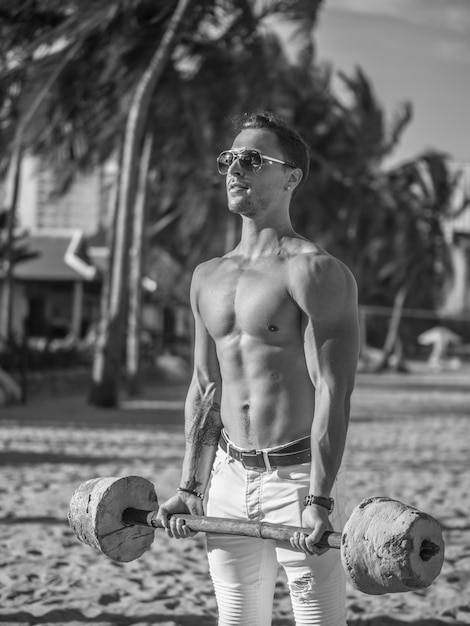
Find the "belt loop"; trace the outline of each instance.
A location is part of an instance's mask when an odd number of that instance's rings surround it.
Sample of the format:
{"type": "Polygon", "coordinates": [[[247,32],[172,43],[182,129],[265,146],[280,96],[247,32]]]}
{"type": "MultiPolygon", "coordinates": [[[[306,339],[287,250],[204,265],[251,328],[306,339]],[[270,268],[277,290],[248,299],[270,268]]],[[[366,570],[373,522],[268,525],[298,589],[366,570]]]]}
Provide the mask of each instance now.
{"type": "Polygon", "coordinates": [[[230,453],[231,444],[230,439],[229,441],[227,437],[226,439],[226,443],[227,447],[226,453],[227,457],[226,462],[228,464],[230,464],[233,460],[230,453]]]}
{"type": "Polygon", "coordinates": [[[272,472],[273,471],[269,458],[269,453],[265,450],[262,451],[263,458],[265,465],[266,469],[268,472],[272,472]]]}

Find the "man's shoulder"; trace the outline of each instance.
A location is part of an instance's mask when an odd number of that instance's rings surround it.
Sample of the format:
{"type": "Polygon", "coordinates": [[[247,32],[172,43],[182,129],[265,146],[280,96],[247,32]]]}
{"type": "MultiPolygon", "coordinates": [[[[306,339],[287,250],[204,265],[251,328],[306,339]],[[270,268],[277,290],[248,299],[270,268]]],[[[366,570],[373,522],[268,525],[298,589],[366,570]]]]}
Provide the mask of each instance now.
{"type": "Polygon", "coordinates": [[[322,278],[326,274],[332,277],[336,274],[351,274],[349,270],[341,261],[319,246],[310,242],[306,242],[300,246],[294,253],[289,256],[289,264],[294,274],[300,274],[301,276],[313,278],[317,276],[322,278]]]}
{"type": "Polygon", "coordinates": [[[215,271],[224,261],[224,257],[215,257],[208,260],[202,262],[197,265],[194,270],[193,275],[205,275],[215,271]]]}
{"type": "Polygon", "coordinates": [[[352,273],[344,263],[320,247],[313,244],[311,248],[306,247],[304,251],[291,257],[289,263],[289,276],[290,288],[294,294],[306,296],[309,294],[329,298],[341,296],[348,298],[355,297],[357,289],[356,282],[352,273]]]}
{"type": "Polygon", "coordinates": [[[192,278],[192,282],[193,286],[197,286],[202,283],[215,274],[218,269],[223,265],[224,261],[224,257],[215,257],[198,264],[195,268],[193,272],[192,278]]]}

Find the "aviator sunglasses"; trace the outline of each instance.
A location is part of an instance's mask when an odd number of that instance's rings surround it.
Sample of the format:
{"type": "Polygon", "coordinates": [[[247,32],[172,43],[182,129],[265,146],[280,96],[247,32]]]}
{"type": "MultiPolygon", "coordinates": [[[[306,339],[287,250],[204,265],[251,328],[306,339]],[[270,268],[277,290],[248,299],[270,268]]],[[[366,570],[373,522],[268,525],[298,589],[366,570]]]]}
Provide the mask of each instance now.
{"type": "Polygon", "coordinates": [[[222,175],[226,175],[230,167],[236,159],[244,171],[248,173],[258,173],[261,169],[264,163],[277,163],[292,168],[297,167],[292,163],[283,161],[261,153],[259,150],[253,149],[244,149],[239,151],[227,150],[220,153],[217,159],[218,172],[222,175]]]}

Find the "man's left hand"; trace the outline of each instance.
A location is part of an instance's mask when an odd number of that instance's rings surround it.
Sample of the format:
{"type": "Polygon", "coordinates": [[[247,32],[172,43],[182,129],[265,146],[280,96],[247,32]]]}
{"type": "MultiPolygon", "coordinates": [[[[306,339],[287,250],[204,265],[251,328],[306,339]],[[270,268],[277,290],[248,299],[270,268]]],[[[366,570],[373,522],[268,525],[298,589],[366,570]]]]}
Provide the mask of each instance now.
{"type": "Polygon", "coordinates": [[[328,514],[329,513],[327,509],[318,505],[309,505],[304,508],[302,516],[302,526],[307,529],[312,529],[311,533],[296,532],[290,540],[291,545],[294,549],[305,552],[307,554],[313,554],[322,555],[330,548],[326,546],[324,548],[317,545],[325,532],[333,530],[328,514]]]}

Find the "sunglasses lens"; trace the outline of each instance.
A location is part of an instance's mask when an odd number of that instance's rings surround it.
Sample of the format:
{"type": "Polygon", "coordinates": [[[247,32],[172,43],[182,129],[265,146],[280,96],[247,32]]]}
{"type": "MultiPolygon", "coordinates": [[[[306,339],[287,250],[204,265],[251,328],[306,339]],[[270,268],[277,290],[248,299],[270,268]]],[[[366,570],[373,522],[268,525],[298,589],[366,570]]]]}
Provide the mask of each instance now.
{"type": "Polygon", "coordinates": [[[239,155],[239,160],[242,167],[245,171],[251,172],[259,170],[262,164],[262,159],[261,155],[258,151],[254,150],[244,150],[239,155]]]}
{"type": "Polygon", "coordinates": [[[217,160],[218,168],[219,173],[224,175],[227,174],[228,170],[234,159],[234,154],[229,151],[223,151],[219,156],[217,160]]]}
{"type": "Polygon", "coordinates": [[[238,153],[227,151],[222,152],[217,159],[218,170],[220,174],[226,175],[234,160],[237,159],[241,167],[247,172],[251,173],[260,169],[262,165],[262,154],[256,150],[245,150],[238,153]]]}

